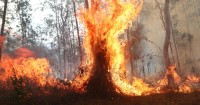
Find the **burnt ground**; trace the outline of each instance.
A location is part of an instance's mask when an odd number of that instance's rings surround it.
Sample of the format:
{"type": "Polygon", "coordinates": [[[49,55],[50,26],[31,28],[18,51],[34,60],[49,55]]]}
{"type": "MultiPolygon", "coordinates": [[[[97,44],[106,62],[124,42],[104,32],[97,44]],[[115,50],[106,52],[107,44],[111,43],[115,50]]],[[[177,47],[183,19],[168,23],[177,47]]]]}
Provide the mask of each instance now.
{"type": "Polygon", "coordinates": [[[22,99],[14,99],[13,97],[9,97],[1,96],[0,94],[0,105],[200,105],[200,92],[194,92],[192,93],[187,93],[189,94],[183,93],[173,93],[157,94],[146,96],[140,96],[132,97],[116,95],[111,97],[104,97],[92,96],[84,94],[65,93],[58,95],[60,94],[51,95],[31,96],[30,98],[22,99]]]}

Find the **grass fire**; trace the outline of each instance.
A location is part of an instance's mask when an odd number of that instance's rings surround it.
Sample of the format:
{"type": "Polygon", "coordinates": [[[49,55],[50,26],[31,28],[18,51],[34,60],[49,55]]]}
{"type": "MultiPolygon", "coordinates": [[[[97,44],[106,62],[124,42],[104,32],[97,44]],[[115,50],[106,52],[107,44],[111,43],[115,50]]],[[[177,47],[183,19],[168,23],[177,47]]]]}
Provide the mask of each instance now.
{"type": "Polygon", "coordinates": [[[199,105],[200,93],[200,60],[200,56],[198,52],[199,37],[198,37],[200,25],[198,12],[197,0],[190,1],[186,0],[181,1],[177,0],[163,0],[165,1],[155,0],[151,1],[145,0],[49,0],[43,0],[35,4],[34,0],[11,1],[5,0],[0,3],[1,20],[0,47],[0,104],[5,105],[19,105],[34,104],[38,105],[61,104],[78,105],[82,104],[91,105],[108,105],[112,104],[121,105],[191,105],[199,105]],[[189,5],[194,5],[194,9],[187,10],[189,5]],[[36,5],[42,5],[37,7],[36,5]],[[190,18],[191,15],[195,15],[190,18]]]}

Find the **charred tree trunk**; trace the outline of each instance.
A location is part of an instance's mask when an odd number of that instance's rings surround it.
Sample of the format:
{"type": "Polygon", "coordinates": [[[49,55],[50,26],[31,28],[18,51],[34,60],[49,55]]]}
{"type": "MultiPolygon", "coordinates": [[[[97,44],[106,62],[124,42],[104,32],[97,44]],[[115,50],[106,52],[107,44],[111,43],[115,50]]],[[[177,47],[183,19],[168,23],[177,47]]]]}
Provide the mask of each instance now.
{"type": "MultiPolygon", "coordinates": [[[[108,70],[109,68],[109,61],[110,63],[108,56],[106,54],[108,49],[105,47],[103,46],[107,46],[104,44],[108,44],[106,42],[107,39],[103,39],[105,40],[98,40],[98,42],[97,43],[93,43],[93,41],[91,41],[92,45],[91,44],[92,49],[92,53],[94,60],[93,71],[89,81],[88,80],[87,89],[87,94],[96,97],[100,97],[104,98],[106,97],[110,97],[116,94],[114,85],[111,80],[111,75],[108,70]]],[[[91,0],[91,7],[92,9],[96,9],[98,11],[100,7],[100,5],[93,0],[91,0]]],[[[85,0],[87,1],[89,0],[85,0]]],[[[105,32],[104,34],[106,34],[105,32]]],[[[94,37],[96,37],[95,35],[94,37]]]]}
{"type": "MultiPolygon", "coordinates": [[[[0,35],[3,36],[4,34],[4,29],[5,25],[6,15],[7,8],[8,0],[4,0],[4,8],[2,22],[1,31],[0,35]]],[[[3,42],[4,42],[3,39],[0,43],[0,63],[1,61],[2,56],[3,42]]]]}
{"type": "Polygon", "coordinates": [[[106,59],[106,53],[108,49],[104,49],[101,47],[103,42],[100,42],[96,45],[94,45],[94,49],[97,49],[92,51],[95,51],[93,52],[95,60],[94,62],[95,62],[94,66],[93,67],[93,72],[91,78],[88,83],[87,87],[87,91],[89,95],[91,95],[101,97],[111,96],[111,95],[115,94],[115,89],[112,82],[111,81],[111,77],[109,71],[108,73],[109,61],[110,60],[106,59]]]}

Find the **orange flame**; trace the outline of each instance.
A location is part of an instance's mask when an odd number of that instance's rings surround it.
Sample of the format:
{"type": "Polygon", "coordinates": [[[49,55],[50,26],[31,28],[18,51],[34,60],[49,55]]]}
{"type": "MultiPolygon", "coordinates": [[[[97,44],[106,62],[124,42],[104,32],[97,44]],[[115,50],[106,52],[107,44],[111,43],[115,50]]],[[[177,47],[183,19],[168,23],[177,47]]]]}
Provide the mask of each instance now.
{"type": "Polygon", "coordinates": [[[176,66],[171,66],[170,65],[169,70],[167,70],[165,75],[163,79],[159,80],[158,83],[160,86],[164,86],[168,85],[168,78],[167,80],[168,76],[168,75],[172,75],[172,76],[176,85],[177,84],[180,82],[180,77],[176,72],[175,70],[176,66]]]}
{"type": "MultiPolygon", "coordinates": [[[[92,74],[93,68],[96,59],[94,53],[97,53],[103,50],[105,53],[106,60],[108,61],[108,72],[110,73],[111,79],[110,81],[113,83],[116,92],[126,95],[134,96],[143,95],[147,95],[156,93],[160,93],[167,92],[163,88],[169,85],[168,76],[171,75],[178,92],[191,92],[195,90],[200,90],[199,87],[200,78],[195,76],[187,76],[186,79],[181,78],[176,72],[176,66],[171,66],[166,72],[165,76],[160,80],[153,86],[144,82],[142,79],[134,77],[132,83],[126,78],[126,63],[123,45],[119,38],[123,33],[124,31],[139,14],[141,10],[143,5],[143,1],[137,0],[132,0],[132,2],[123,2],[119,0],[110,0],[106,1],[96,0],[91,0],[91,8],[85,10],[81,10],[79,16],[80,19],[84,24],[87,29],[87,32],[84,41],[84,46],[86,55],[82,64],[80,68],[85,70],[84,74],[81,74],[74,79],[71,83],[70,89],[71,88],[77,92],[85,92],[86,85],[90,78],[92,74]]],[[[48,84],[54,86],[60,83],[52,76],[52,70],[49,65],[49,62],[44,58],[34,58],[35,54],[29,50],[24,48],[21,48],[15,51],[15,57],[12,57],[7,54],[3,54],[3,61],[1,62],[0,77],[0,82],[6,82],[9,78],[13,76],[13,68],[16,72],[16,77],[24,76],[29,78],[33,81],[37,83],[37,85],[42,87],[48,84]]],[[[0,42],[3,42],[4,38],[0,37],[0,42]]],[[[57,86],[63,88],[68,88],[62,85],[57,86]]]]}
{"type": "Polygon", "coordinates": [[[90,73],[92,70],[92,66],[94,62],[94,52],[98,52],[98,50],[104,50],[105,48],[106,53],[106,57],[109,62],[109,71],[111,75],[111,80],[114,84],[116,88],[116,91],[124,94],[131,95],[141,95],[143,92],[151,90],[150,89],[147,84],[143,83],[143,81],[139,79],[134,78],[134,80],[133,84],[131,84],[125,79],[125,75],[124,75],[126,71],[125,64],[124,56],[124,52],[120,42],[118,38],[124,31],[132,21],[133,20],[137,17],[142,8],[143,2],[143,1],[131,3],[132,2],[122,2],[118,0],[108,0],[107,2],[103,2],[99,0],[91,0],[91,6],[92,7],[87,10],[83,11],[81,11],[80,15],[81,21],[83,21],[85,25],[86,28],[88,29],[85,38],[84,42],[84,46],[86,54],[86,66],[89,67],[87,76],[84,83],[88,80],[91,74],[90,73]]]}
{"type": "Polygon", "coordinates": [[[17,55],[17,57],[12,57],[7,54],[4,54],[2,58],[3,59],[1,63],[1,72],[0,77],[2,82],[5,82],[11,78],[14,74],[13,73],[13,69],[15,72],[15,74],[17,78],[22,77],[26,77],[30,79],[36,83],[36,85],[41,86],[47,85],[46,84],[54,81],[54,80],[51,75],[52,75],[52,70],[49,65],[49,62],[44,58],[38,58],[30,57],[35,54],[29,50],[24,48],[21,48],[15,51],[15,55],[17,55]]]}
{"type": "MultiPolygon", "coordinates": [[[[127,95],[146,95],[154,93],[159,93],[163,92],[162,88],[168,85],[167,75],[172,75],[175,85],[177,85],[180,92],[182,92],[191,90],[189,85],[184,85],[181,83],[181,79],[179,75],[175,71],[176,66],[172,66],[167,71],[164,78],[158,81],[157,86],[151,86],[145,82],[141,79],[134,77],[131,84],[125,75],[127,71],[125,66],[124,49],[122,43],[119,39],[119,36],[123,34],[124,31],[128,26],[139,14],[142,8],[143,4],[143,0],[133,0],[131,4],[131,2],[123,2],[119,0],[110,0],[106,1],[95,0],[91,0],[91,8],[85,10],[81,10],[79,16],[80,19],[84,24],[87,30],[87,32],[84,41],[84,46],[86,55],[84,64],[82,65],[87,69],[86,74],[75,79],[76,82],[73,83],[78,92],[82,89],[84,92],[85,85],[90,78],[92,70],[92,66],[94,65],[94,59],[95,61],[94,53],[98,53],[100,51],[105,50],[106,59],[109,63],[109,72],[111,76],[111,80],[115,87],[117,93],[121,93],[127,95]]],[[[188,80],[192,81],[192,80],[196,81],[198,80],[190,77],[188,80]]]]}

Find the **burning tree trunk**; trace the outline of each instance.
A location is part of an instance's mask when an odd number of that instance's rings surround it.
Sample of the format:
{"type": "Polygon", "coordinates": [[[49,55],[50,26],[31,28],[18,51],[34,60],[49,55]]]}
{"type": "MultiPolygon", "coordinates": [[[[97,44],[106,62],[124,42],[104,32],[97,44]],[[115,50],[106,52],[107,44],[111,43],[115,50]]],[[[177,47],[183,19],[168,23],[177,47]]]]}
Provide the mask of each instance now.
{"type": "MultiPolygon", "coordinates": [[[[167,71],[165,72],[170,72],[171,70],[170,65],[171,67],[171,60],[170,62],[169,52],[168,50],[170,45],[170,41],[171,27],[170,15],[169,8],[169,2],[170,2],[169,0],[165,0],[164,11],[164,16],[163,13],[158,1],[156,0],[154,1],[156,2],[160,12],[160,17],[164,27],[165,31],[165,39],[163,48],[163,52],[164,60],[165,68],[167,71]]],[[[168,74],[167,79],[168,83],[168,87],[170,87],[170,88],[175,86],[174,81],[174,79],[171,73],[166,73],[168,74]]],[[[171,50],[172,52],[172,49],[171,50]]]]}
{"type": "MultiPolygon", "coordinates": [[[[92,52],[94,59],[93,68],[92,66],[93,71],[90,78],[91,78],[88,82],[87,86],[87,90],[88,94],[96,96],[101,96],[103,97],[108,96],[114,94],[115,90],[115,89],[112,82],[111,81],[111,76],[108,70],[109,68],[109,59],[107,56],[107,51],[110,50],[106,48],[107,40],[108,39],[101,39],[102,37],[100,36],[104,36],[110,31],[106,31],[105,33],[100,32],[99,35],[94,35],[93,38],[96,37],[97,41],[95,44],[94,40],[91,40],[92,52]]],[[[100,5],[99,4],[100,2],[91,1],[92,8],[93,10],[98,9],[100,9],[100,5]]],[[[91,28],[95,33],[92,34],[98,34],[98,30],[95,29],[99,26],[93,26],[93,28],[91,28]]],[[[86,9],[89,9],[87,5],[86,4],[86,9]]]]}
{"type": "MultiPolygon", "coordinates": [[[[94,49],[96,49],[97,50],[93,50],[94,56],[94,62],[93,71],[90,81],[88,82],[87,89],[89,94],[91,94],[101,96],[107,96],[112,95],[115,91],[115,89],[111,81],[111,76],[109,72],[108,73],[109,62],[107,58],[106,57],[106,50],[109,50],[107,49],[103,49],[101,44],[103,43],[99,42],[95,47],[94,45],[94,49]]],[[[103,44],[105,44],[104,41],[103,44]]]]}
{"type": "MultiPolygon", "coordinates": [[[[112,0],[107,2],[99,0],[91,0],[91,7],[85,11],[81,11],[79,16],[84,23],[85,27],[87,28],[87,32],[84,41],[84,45],[86,56],[85,62],[83,62],[82,66],[87,68],[86,69],[85,75],[82,75],[82,81],[80,78],[76,78],[74,84],[76,88],[74,90],[82,90],[81,86],[82,87],[87,89],[87,93],[99,96],[109,96],[115,94],[116,92],[121,93],[134,95],[135,94],[141,94],[141,92],[134,88],[126,79],[126,73],[123,47],[118,39],[119,37],[124,31],[128,26],[131,21],[137,17],[142,7],[142,3],[138,5],[134,8],[134,5],[130,3],[124,3],[117,0],[112,0]],[[79,83],[75,82],[79,80],[79,83]]],[[[82,70],[83,68],[79,68],[82,70]]]]}

